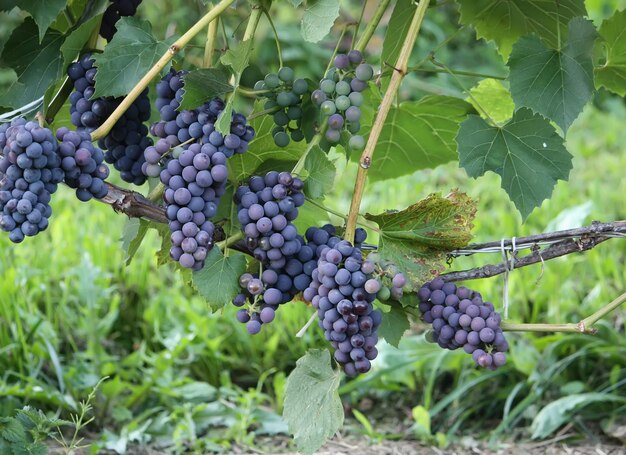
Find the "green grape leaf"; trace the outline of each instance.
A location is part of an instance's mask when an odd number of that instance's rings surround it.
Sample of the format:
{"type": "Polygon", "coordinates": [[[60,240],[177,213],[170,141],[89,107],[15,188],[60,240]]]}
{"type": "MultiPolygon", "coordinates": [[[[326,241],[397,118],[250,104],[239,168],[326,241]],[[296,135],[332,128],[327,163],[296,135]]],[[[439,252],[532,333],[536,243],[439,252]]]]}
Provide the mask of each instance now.
{"type": "Polygon", "coordinates": [[[220,59],[221,63],[226,66],[230,66],[238,82],[242,72],[247,69],[253,46],[253,41],[249,39],[241,42],[235,47],[228,50],[220,59]]]}
{"type": "Polygon", "coordinates": [[[14,418],[3,418],[0,421],[0,436],[4,439],[11,442],[16,443],[20,443],[24,444],[27,442],[26,435],[24,428],[19,421],[14,418]]]}
{"type": "Polygon", "coordinates": [[[457,139],[459,148],[460,166],[464,168],[470,177],[476,178],[488,171],[496,172],[502,178],[502,187],[507,193],[525,220],[534,209],[540,206],[543,200],[550,197],[557,180],[567,180],[572,166],[572,157],[566,149],[563,140],[548,120],[526,108],[517,110],[512,119],[502,127],[491,126],[478,116],[470,116],[461,126],[457,139]]]}
{"type": "Polygon", "coordinates": [[[216,68],[205,68],[191,71],[183,77],[184,83],[184,92],[181,104],[180,109],[194,109],[215,97],[221,97],[225,94],[233,91],[233,87],[229,84],[228,80],[229,74],[222,69],[216,68]]]}
{"type": "Polygon", "coordinates": [[[95,59],[98,70],[96,77],[95,92],[94,97],[109,96],[117,97],[126,95],[168,50],[168,43],[156,40],[152,34],[150,22],[132,17],[123,17],[116,24],[118,31],[113,38],[107,45],[103,53],[94,54],[95,59]]]}
{"type": "Polygon", "coordinates": [[[72,61],[74,61],[90,38],[96,27],[99,27],[99,17],[93,17],[79,26],[69,34],[61,46],[61,51],[63,58],[63,63],[62,67],[65,71],[72,61]]]}
{"type": "Polygon", "coordinates": [[[476,203],[468,196],[455,190],[445,197],[438,194],[433,194],[401,211],[392,211],[377,215],[366,214],[366,218],[377,223],[381,231],[380,236],[379,252],[383,258],[395,263],[407,277],[408,289],[416,290],[425,282],[437,275],[444,269],[447,252],[464,246],[471,240],[471,231],[476,210],[476,203]]]}
{"type": "Polygon", "coordinates": [[[488,78],[482,80],[475,86],[470,89],[471,96],[466,99],[470,104],[472,104],[483,118],[485,115],[482,109],[484,109],[490,118],[499,123],[505,122],[511,118],[515,109],[514,103],[510,93],[500,80],[488,78]]]}
{"type": "Polygon", "coordinates": [[[336,174],[336,169],[334,164],[329,159],[319,146],[315,145],[308,153],[305,159],[304,169],[308,172],[308,176],[305,181],[305,193],[312,198],[320,198],[333,189],[333,186],[336,174]]]}
{"type": "Polygon", "coordinates": [[[36,24],[31,18],[27,18],[20,26],[15,29],[6,43],[0,59],[2,64],[13,69],[17,73],[17,78],[0,97],[0,106],[16,108],[27,104],[43,96],[50,85],[54,83],[62,74],[62,62],[60,48],[63,42],[63,37],[60,33],[50,29],[40,43],[38,37],[36,24]]]}
{"type": "MultiPolygon", "coordinates": [[[[376,146],[374,158],[367,176],[374,181],[396,178],[401,175],[409,174],[419,169],[432,168],[457,158],[456,145],[454,141],[460,124],[474,110],[469,103],[454,97],[438,95],[439,96],[427,96],[417,101],[405,102],[391,108],[376,146]]],[[[371,129],[371,125],[363,125],[361,134],[367,135],[371,129]]],[[[352,154],[351,159],[358,162],[359,154],[352,154]]]]}
{"type": "Polygon", "coordinates": [[[626,30],[626,8],[625,10],[616,12],[612,17],[605,20],[601,25],[599,31],[600,36],[606,49],[606,62],[601,66],[595,68],[595,80],[596,86],[605,88],[621,96],[626,96],[626,40],[624,36],[624,30],[626,30]]]}
{"type": "Polygon", "coordinates": [[[409,329],[410,325],[406,312],[398,305],[393,304],[391,305],[384,305],[384,310],[382,319],[378,331],[378,335],[394,347],[398,347],[399,343],[407,329],[409,329]]]}
{"type": "Polygon", "coordinates": [[[217,310],[230,303],[240,289],[239,282],[239,277],[246,271],[246,261],[245,256],[239,253],[231,252],[230,256],[224,256],[218,247],[212,248],[207,257],[204,268],[199,271],[193,273],[193,286],[205,299],[209,305],[213,310],[217,310]]]}
{"type": "Polygon", "coordinates": [[[143,219],[131,218],[125,224],[122,236],[122,245],[123,249],[126,253],[126,257],[125,261],[127,266],[131,263],[134,257],[145,237],[150,226],[150,222],[143,219]]]}
{"type": "Polygon", "coordinates": [[[304,40],[309,42],[316,43],[325,37],[329,32],[332,26],[339,15],[340,4],[339,0],[307,0],[305,11],[301,23],[301,30],[304,40]]]}
{"type": "Polygon", "coordinates": [[[293,6],[297,8],[298,7],[302,4],[304,0],[291,0],[291,1],[293,5],[293,6]]]}
{"type": "Polygon", "coordinates": [[[567,34],[567,25],[572,18],[587,16],[584,0],[457,0],[460,4],[461,24],[472,24],[476,30],[477,37],[495,41],[500,53],[505,59],[510,54],[513,43],[517,41],[519,37],[535,33],[550,47],[556,49],[560,48],[559,37],[567,34]]]}
{"type": "Polygon", "coordinates": [[[392,66],[396,64],[401,48],[409,29],[417,6],[415,1],[409,0],[398,0],[395,5],[385,33],[381,58],[381,68],[386,68],[387,64],[392,66]]]}
{"type": "Polygon", "coordinates": [[[311,455],[339,430],[343,424],[344,418],[343,408],[338,391],[341,375],[332,369],[330,355],[328,350],[309,350],[306,355],[297,360],[296,367],[289,376],[286,383],[283,416],[290,433],[294,435],[294,439],[299,451],[306,455],[311,455]]]}
{"type": "Polygon", "coordinates": [[[27,11],[33,18],[37,24],[39,29],[39,41],[42,41],[49,27],[63,9],[65,8],[66,0],[21,0],[18,2],[11,2],[14,3],[18,3],[18,6],[23,10],[27,11]]]}
{"type": "MultiPolygon", "coordinates": [[[[234,90],[238,88],[240,81],[242,72],[247,68],[253,47],[253,41],[251,39],[240,42],[236,47],[229,50],[222,56],[220,60],[223,65],[231,67],[235,77],[234,90]]],[[[234,95],[227,99],[226,105],[215,123],[215,127],[217,131],[224,135],[229,134],[233,110],[234,95]]]]}
{"type": "Polygon", "coordinates": [[[561,50],[548,49],[537,36],[522,37],[514,45],[509,60],[511,93],[516,107],[528,107],[557,123],[565,133],[591,97],[594,90],[592,52],[596,31],[591,21],[576,17],[570,22],[568,38],[565,47],[561,50]]]}
{"type": "MultiPolygon", "coordinates": [[[[264,170],[270,170],[267,166],[272,165],[276,171],[291,170],[303,154],[307,146],[304,141],[298,142],[290,141],[287,147],[282,148],[276,145],[272,136],[271,132],[275,125],[271,115],[262,115],[251,120],[250,125],[255,129],[256,135],[249,145],[249,150],[243,154],[236,154],[228,160],[229,171],[229,179],[236,183],[242,182],[251,176],[264,170]]],[[[262,102],[256,102],[255,112],[262,110],[262,102]]]]}

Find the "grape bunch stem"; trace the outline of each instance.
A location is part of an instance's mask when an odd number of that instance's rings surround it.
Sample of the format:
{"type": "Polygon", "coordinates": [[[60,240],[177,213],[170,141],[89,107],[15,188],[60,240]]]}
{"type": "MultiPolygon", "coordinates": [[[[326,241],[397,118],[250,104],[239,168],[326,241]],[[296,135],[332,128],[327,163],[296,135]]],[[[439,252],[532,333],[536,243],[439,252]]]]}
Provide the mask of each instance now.
{"type": "MultiPolygon", "coordinates": [[[[429,4],[429,0],[420,0],[414,15],[408,32],[402,47],[397,61],[394,66],[395,70],[392,74],[388,88],[381,103],[370,133],[366,146],[361,156],[350,208],[346,226],[345,239],[352,243],[354,239],[354,232],[356,227],[361,201],[363,196],[368,168],[371,166],[373,154],[387,117],[401,83],[407,71],[408,63],[412,50],[429,4]]],[[[360,41],[357,45],[357,50],[359,47],[360,41]]]]}

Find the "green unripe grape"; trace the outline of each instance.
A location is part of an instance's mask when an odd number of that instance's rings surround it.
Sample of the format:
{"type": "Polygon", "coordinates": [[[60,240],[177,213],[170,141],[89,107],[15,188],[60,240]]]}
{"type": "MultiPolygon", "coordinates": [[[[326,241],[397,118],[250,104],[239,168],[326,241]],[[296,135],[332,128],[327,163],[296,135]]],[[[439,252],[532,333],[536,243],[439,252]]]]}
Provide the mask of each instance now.
{"type": "Polygon", "coordinates": [[[335,90],[338,95],[347,95],[351,92],[351,88],[349,83],[345,81],[340,81],[336,83],[335,90]]]}
{"type": "Polygon", "coordinates": [[[330,143],[335,144],[339,142],[341,138],[341,134],[340,130],[329,128],[326,132],[325,137],[330,143]]]}
{"type": "Polygon", "coordinates": [[[351,150],[356,151],[362,151],[365,147],[365,140],[363,136],[357,135],[353,135],[350,139],[348,144],[351,150]]]}
{"type": "Polygon", "coordinates": [[[282,92],[277,95],[276,100],[277,104],[282,107],[286,107],[290,105],[292,101],[292,97],[291,97],[289,92],[282,92]]]}
{"type": "Polygon", "coordinates": [[[339,81],[339,75],[336,68],[330,68],[325,75],[325,78],[328,79],[332,80],[335,82],[339,81]]]}
{"type": "Polygon", "coordinates": [[[280,84],[280,80],[276,74],[272,73],[265,75],[264,81],[267,88],[272,89],[277,88],[280,84]]]}
{"type": "Polygon", "coordinates": [[[279,126],[275,126],[272,130],[271,132],[272,136],[273,136],[280,132],[284,132],[286,130],[283,127],[279,126]]]}
{"type": "Polygon", "coordinates": [[[266,86],[263,80],[260,80],[256,82],[254,86],[254,90],[260,91],[261,90],[265,90],[266,88],[266,86]]]}
{"type": "Polygon", "coordinates": [[[385,287],[381,287],[377,294],[377,298],[382,301],[385,301],[389,299],[391,295],[389,288],[385,287]]]}
{"type": "Polygon", "coordinates": [[[293,92],[291,91],[292,92],[287,92],[289,97],[290,97],[290,105],[293,106],[294,106],[300,103],[300,97],[293,92]]]}
{"type": "Polygon", "coordinates": [[[356,121],[358,122],[349,122],[348,127],[349,128],[347,128],[350,133],[355,134],[359,132],[360,128],[360,122],[356,121]]]}
{"type": "Polygon", "coordinates": [[[358,79],[365,82],[371,80],[373,76],[373,69],[371,65],[365,64],[361,64],[355,69],[355,74],[357,78],[358,79]]]}
{"type": "Polygon", "coordinates": [[[180,156],[183,150],[183,148],[179,146],[180,147],[175,147],[172,151],[172,156],[174,159],[178,159],[180,156]]]}
{"type": "Polygon", "coordinates": [[[336,97],[335,103],[337,110],[342,111],[344,111],[348,109],[351,105],[350,101],[348,97],[344,95],[343,95],[336,97]]]}
{"type": "Polygon", "coordinates": [[[303,79],[296,79],[293,84],[292,91],[297,95],[302,95],[308,91],[308,83],[303,79]]]}
{"type": "Polygon", "coordinates": [[[325,93],[330,95],[331,94],[335,91],[335,87],[336,85],[334,81],[329,79],[325,79],[320,82],[320,89],[325,93]]]}
{"type": "Polygon", "coordinates": [[[278,72],[278,76],[281,81],[285,82],[289,82],[293,81],[294,77],[294,70],[289,67],[282,67],[278,72]]]}
{"type": "Polygon", "coordinates": [[[337,109],[334,102],[330,100],[327,100],[322,103],[320,107],[321,111],[324,115],[329,116],[335,113],[337,109]]]}
{"type": "Polygon", "coordinates": [[[279,132],[277,132],[273,137],[276,145],[280,147],[285,147],[289,144],[290,140],[289,135],[283,131],[279,132]]]}
{"type": "Polygon", "coordinates": [[[273,117],[274,119],[275,124],[279,126],[284,126],[288,125],[289,121],[290,121],[286,113],[282,111],[280,111],[275,113],[273,117]]]}
{"type": "Polygon", "coordinates": [[[304,138],[304,133],[299,129],[293,129],[295,130],[291,130],[291,139],[296,142],[299,142],[303,140],[304,138]]]}
{"type": "Polygon", "coordinates": [[[360,107],[363,104],[364,100],[363,95],[359,92],[353,92],[348,95],[352,106],[360,107]]]}
{"type": "Polygon", "coordinates": [[[277,106],[276,100],[270,99],[264,103],[264,109],[271,109],[277,106]]]}
{"type": "Polygon", "coordinates": [[[302,110],[300,107],[296,106],[292,106],[287,109],[287,116],[288,116],[290,120],[297,120],[301,118],[302,116],[302,110]]]}

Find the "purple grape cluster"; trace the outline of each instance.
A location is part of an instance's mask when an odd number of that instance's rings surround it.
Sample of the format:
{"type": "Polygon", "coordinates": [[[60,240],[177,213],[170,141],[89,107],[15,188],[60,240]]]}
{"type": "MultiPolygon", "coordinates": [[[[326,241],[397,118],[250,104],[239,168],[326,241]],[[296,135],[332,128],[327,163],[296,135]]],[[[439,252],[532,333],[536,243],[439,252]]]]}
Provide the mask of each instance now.
{"type": "Polygon", "coordinates": [[[104,38],[109,42],[117,31],[115,26],[116,22],[122,17],[134,16],[142,0],[112,0],[110,5],[105,11],[103,16],[99,33],[104,38]]]}
{"type": "Polygon", "coordinates": [[[97,69],[94,65],[95,61],[90,53],[86,53],[76,62],[71,64],[68,68],[67,73],[74,86],[74,90],[70,95],[70,117],[72,124],[78,128],[84,128],[89,130],[93,130],[97,128],[108,118],[115,108],[116,104],[114,100],[110,98],[99,98],[91,100],[95,92],[95,78],[97,73],[97,69]]]}
{"type": "Polygon", "coordinates": [[[90,133],[86,131],[72,131],[67,128],[63,127],[57,130],[56,137],[60,141],[58,152],[61,162],[61,166],[65,174],[65,183],[71,188],[76,189],[76,195],[79,200],[86,202],[93,198],[101,199],[108,194],[108,188],[104,181],[109,176],[109,170],[107,165],[103,163],[104,159],[104,153],[92,144],[90,133]]]}
{"type": "Polygon", "coordinates": [[[280,147],[286,147],[291,140],[298,142],[305,138],[301,128],[303,115],[302,104],[304,95],[308,93],[308,83],[303,79],[295,79],[293,69],[289,67],[281,67],[277,73],[269,73],[261,80],[256,83],[254,88],[267,100],[264,105],[264,109],[275,111],[273,117],[276,127],[271,131],[276,145],[280,147]]]}
{"type": "MultiPolygon", "coordinates": [[[[154,142],[148,136],[148,129],[144,124],[150,117],[150,101],[147,88],[133,103],[117,122],[107,136],[99,141],[99,145],[103,150],[107,150],[105,161],[113,165],[120,173],[123,180],[140,186],[145,182],[146,178],[142,171],[142,166],[145,162],[144,155],[144,150],[154,142]]],[[[74,85],[74,90],[70,97],[70,111],[72,124],[80,130],[92,131],[100,126],[111,114],[121,102],[123,98],[115,98],[103,97],[91,100],[95,90],[95,77],[98,69],[94,66],[95,61],[89,53],[82,56],[79,60],[68,67],[68,74],[74,85]]]]}
{"type": "Polygon", "coordinates": [[[244,272],[239,281],[243,291],[234,298],[233,303],[236,307],[243,307],[237,313],[237,321],[245,323],[248,333],[253,335],[259,333],[263,324],[268,324],[274,320],[276,311],[280,305],[291,301],[293,297],[293,278],[281,270],[265,269],[260,276],[244,272]]]}
{"type": "Polygon", "coordinates": [[[214,225],[210,220],[217,212],[220,197],[224,194],[228,175],[226,164],[226,156],[211,144],[192,143],[183,151],[178,158],[170,160],[160,174],[161,181],[165,186],[164,198],[171,236],[172,246],[170,252],[172,259],[179,262],[182,267],[200,271],[213,244],[214,225]]]}
{"type": "Polygon", "coordinates": [[[64,175],[57,152],[58,145],[50,129],[40,127],[37,123],[18,118],[9,123],[0,125],[0,229],[9,233],[10,240],[15,243],[23,242],[25,236],[34,236],[48,227],[48,221],[52,213],[50,204],[51,196],[56,190],[64,175]]]}
{"type": "MultiPolygon", "coordinates": [[[[371,367],[371,361],[377,357],[376,344],[378,340],[376,333],[382,319],[381,312],[374,309],[373,302],[379,289],[372,289],[372,278],[370,267],[373,263],[364,261],[360,247],[353,247],[349,242],[329,236],[328,245],[318,245],[319,259],[313,272],[311,285],[303,292],[304,299],[312,303],[318,310],[319,324],[325,331],[325,336],[335,349],[334,359],[341,365],[348,376],[352,377],[358,374],[367,372],[371,367]],[[369,288],[374,292],[367,292],[369,288]]],[[[320,241],[326,236],[319,231],[310,233],[320,241]]]]}
{"type": "Polygon", "coordinates": [[[359,51],[353,50],[345,54],[339,54],[335,57],[334,65],[320,82],[319,88],[312,93],[311,98],[314,104],[318,106],[322,114],[327,117],[327,123],[328,127],[325,134],[325,139],[331,144],[336,144],[341,141],[342,133],[347,131],[350,135],[348,145],[351,150],[360,151],[366,146],[363,136],[359,135],[361,112],[360,108],[364,100],[362,93],[368,86],[368,82],[373,78],[373,67],[363,62],[363,54],[359,51]]]}
{"type": "MultiPolygon", "coordinates": [[[[237,320],[247,324],[248,333],[255,334],[259,332],[263,324],[271,322],[279,306],[292,300],[295,295],[306,290],[311,283],[313,273],[316,268],[320,251],[329,244],[334,246],[341,240],[336,234],[335,228],[329,224],[321,228],[313,227],[309,228],[306,233],[306,239],[298,234],[296,238],[300,246],[296,255],[287,256],[284,267],[272,268],[267,260],[263,263],[264,269],[261,276],[246,274],[242,275],[240,283],[244,291],[236,296],[232,303],[237,307],[243,307],[237,314],[237,320]],[[250,276],[259,281],[250,281],[250,276]],[[283,297],[279,299],[279,292],[283,297]]],[[[364,230],[359,228],[356,232],[356,238],[361,242],[365,240],[366,234],[364,230]]]]}
{"type": "Polygon", "coordinates": [[[302,245],[299,241],[297,229],[291,222],[298,217],[298,208],[304,204],[303,181],[287,172],[280,173],[273,171],[263,176],[252,176],[249,180],[248,185],[240,186],[233,197],[238,205],[238,217],[246,237],[246,245],[256,259],[274,269],[284,268],[288,259],[298,254],[302,245]]]}
{"type": "Polygon", "coordinates": [[[484,302],[480,293],[462,286],[458,287],[453,283],[446,283],[442,278],[437,278],[423,285],[417,293],[420,302],[419,307],[423,320],[432,325],[432,341],[438,343],[442,348],[454,350],[462,347],[466,353],[471,354],[476,364],[493,370],[505,364],[506,360],[505,354],[509,346],[500,327],[501,317],[495,310],[492,302],[484,302]]]}
{"type": "Polygon", "coordinates": [[[182,145],[184,150],[191,143],[210,144],[214,146],[228,158],[237,153],[245,153],[248,148],[248,144],[254,137],[254,129],[248,125],[245,116],[234,112],[231,119],[230,134],[224,135],[215,130],[215,122],[225,106],[224,102],[218,97],[193,110],[186,110],[178,111],[183,91],[183,78],[185,72],[171,72],[157,84],[157,105],[159,109],[161,120],[150,127],[153,135],[160,138],[154,145],[146,148],[144,152],[145,163],[141,169],[146,176],[157,177],[163,165],[167,160],[166,154],[173,148],[182,145]]]}
{"type": "Polygon", "coordinates": [[[120,173],[121,178],[125,181],[137,185],[142,185],[147,180],[141,168],[145,162],[144,150],[152,145],[153,141],[148,135],[148,127],[143,123],[150,119],[151,111],[147,88],[123,114],[106,137],[99,141],[99,145],[103,150],[107,150],[105,157],[105,161],[112,164],[120,173]]]}

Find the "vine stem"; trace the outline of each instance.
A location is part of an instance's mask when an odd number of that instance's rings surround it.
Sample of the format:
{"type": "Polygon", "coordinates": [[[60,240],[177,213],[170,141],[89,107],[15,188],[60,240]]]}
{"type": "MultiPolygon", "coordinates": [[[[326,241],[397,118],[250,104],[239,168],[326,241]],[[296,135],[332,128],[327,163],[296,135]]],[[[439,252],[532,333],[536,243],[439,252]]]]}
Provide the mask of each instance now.
{"type": "Polygon", "coordinates": [[[291,173],[294,175],[299,175],[304,168],[305,162],[309,152],[316,146],[320,143],[321,139],[325,132],[327,128],[327,122],[324,122],[319,132],[313,137],[311,141],[308,145],[307,148],[294,167],[291,173]]]}
{"type": "MultiPolygon", "coordinates": [[[[356,45],[353,49],[363,52],[374,34],[377,27],[389,4],[391,0],[383,0],[379,2],[379,3],[373,15],[359,40],[358,40],[356,45]]],[[[426,0],[426,4],[428,1],[426,0]]],[[[420,4],[421,7],[421,1],[420,4]]]]}
{"type": "Polygon", "coordinates": [[[152,80],[160,74],[160,73],[181,49],[183,49],[191,40],[214,20],[236,0],[222,0],[197,22],[174,43],[170,46],[168,50],[146,74],[142,78],[129,93],[104,123],[92,133],[92,140],[95,141],[107,135],[124,113],[147,87],[152,80]]]}
{"type": "Polygon", "coordinates": [[[280,44],[278,33],[274,23],[267,9],[263,8],[263,12],[267,19],[273,32],[274,37],[276,46],[279,63],[279,68],[283,68],[282,50],[280,44]]]}
{"type": "Polygon", "coordinates": [[[354,232],[364,191],[366,178],[368,169],[371,165],[375,148],[387,117],[403,78],[406,74],[409,58],[429,4],[429,0],[421,0],[414,14],[411,24],[394,68],[395,70],[391,77],[388,88],[380,105],[374,122],[372,126],[366,146],[361,156],[349,213],[346,225],[345,239],[353,243],[354,239],[354,232]]]}
{"type": "MultiPolygon", "coordinates": [[[[307,197],[306,201],[315,206],[344,220],[345,221],[347,219],[346,215],[341,213],[322,204],[313,199],[307,197]]],[[[360,221],[356,223],[376,232],[380,233],[382,232],[379,228],[377,224],[364,218],[363,215],[359,214],[360,221]]]]}
{"type": "Polygon", "coordinates": [[[203,65],[206,69],[212,66],[213,58],[215,50],[215,42],[217,38],[217,34],[219,29],[219,17],[209,23],[207,29],[207,38],[205,44],[205,49],[203,61],[203,65]]]}
{"type": "Polygon", "coordinates": [[[216,243],[216,246],[221,249],[220,250],[224,251],[224,249],[229,247],[233,245],[238,242],[238,241],[243,239],[243,232],[239,232],[232,235],[223,241],[216,243]]]}
{"type": "Polygon", "coordinates": [[[562,332],[595,334],[598,331],[592,326],[605,316],[616,309],[626,301],[626,292],[625,292],[608,304],[604,306],[599,310],[576,324],[549,324],[501,323],[502,330],[507,331],[545,332],[562,332]]]}

